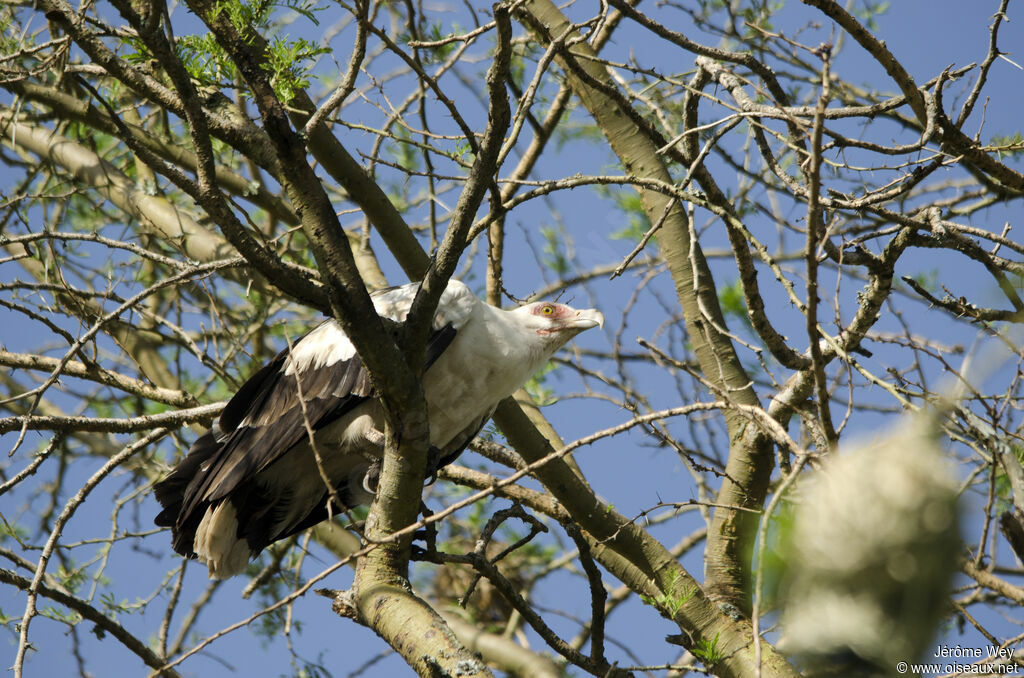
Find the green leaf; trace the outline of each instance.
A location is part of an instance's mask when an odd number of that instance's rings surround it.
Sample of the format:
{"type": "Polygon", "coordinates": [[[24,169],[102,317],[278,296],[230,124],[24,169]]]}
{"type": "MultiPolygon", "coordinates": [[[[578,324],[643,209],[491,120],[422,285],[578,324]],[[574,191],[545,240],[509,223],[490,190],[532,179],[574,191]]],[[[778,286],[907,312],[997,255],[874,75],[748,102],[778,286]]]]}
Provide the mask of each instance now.
{"type": "Polygon", "coordinates": [[[725,656],[719,647],[718,649],[719,634],[717,632],[711,642],[705,638],[701,638],[691,650],[691,653],[709,667],[719,662],[725,656]]]}
{"type": "Polygon", "coordinates": [[[735,317],[743,322],[749,327],[750,323],[748,312],[745,302],[741,281],[738,278],[731,283],[727,285],[720,286],[718,291],[719,301],[723,311],[726,315],[735,317]]]}
{"type": "Polygon", "coordinates": [[[546,376],[551,373],[557,368],[557,364],[553,361],[548,361],[541,370],[532,376],[526,383],[524,387],[534,401],[541,407],[557,402],[553,390],[545,384],[546,376]]]}
{"type": "Polygon", "coordinates": [[[1000,157],[1012,158],[1015,159],[1024,157],[1024,136],[1020,132],[1016,132],[1011,135],[993,135],[989,144],[1000,157]]]}
{"type": "MultiPolygon", "coordinates": [[[[273,17],[276,9],[288,9],[317,24],[316,14],[326,8],[305,0],[288,0],[282,3],[275,0],[255,0],[251,2],[230,0],[216,4],[212,12],[213,18],[224,13],[240,33],[250,39],[255,35],[269,36],[265,60],[261,67],[270,74],[270,82],[277,96],[285,103],[291,102],[300,90],[308,87],[311,65],[315,58],[331,50],[316,45],[303,38],[289,40],[288,34],[276,35],[277,24],[273,17]]],[[[177,39],[178,53],[188,73],[206,87],[217,87],[236,79],[237,70],[210,32],[197,35],[184,35],[177,39]]],[[[151,58],[138,41],[132,41],[136,53],[129,58],[145,60],[151,58]]]]}
{"type": "Polygon", "coordinates": [[[562,227],[542,226],[540,231],[544,241],[542,248],[542,263],[562,278],[570,274],[571,269],[568,251],[571,245],[571,238],[562,227]]]}
{"type": "Polygon", "coordinates": [[[685,603],[691,599],[696,593],[696,588],[691,586],[685,587],[679,592],[675,591],[681,575],[677,570],[673,576],[667,583],[668,592],[654,597],[643,595],[639,596],[644,603],[657,607],[670,618],[674,617],[685,603]]]}

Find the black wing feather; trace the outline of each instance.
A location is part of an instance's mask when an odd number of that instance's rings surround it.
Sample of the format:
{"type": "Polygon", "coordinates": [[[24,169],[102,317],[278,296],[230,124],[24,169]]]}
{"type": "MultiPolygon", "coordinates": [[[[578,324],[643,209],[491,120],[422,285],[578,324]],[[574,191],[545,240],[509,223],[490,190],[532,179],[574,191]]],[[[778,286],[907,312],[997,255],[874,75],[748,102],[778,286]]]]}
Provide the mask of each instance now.
{"type": "Polygon", "coordinates": [[[252,409],[259,406],[271,389],[274,375],[282,369],[288,353],[287,348],[279,353],[246,381],[229,401],[220,415],[218,422],[219,427],[223,434],[228,434],[235,430],[239,424],[252,409]]]}
{"type": "Polygon", "coordinates": [[[322,427],[368,399],[373,393],[369,386],[369,376],[359,359],[355,357],[311,372],[300,383],[294,375],[285,375],[280,368],[261,385],[242,420],[249,424],[239,424],[223,441],[208,465],[195,474],[186,489],[179,521],[199,523],[207,505],[226,497],[258,472],[276,461],[295,445],[306,439],[305,417],[317,428],[322,427]],[[338,382],[354,384],[352,390],[347,393],[331,387],[338,382]],[[300,385],[305,409],[298,402],[300,385]]]}

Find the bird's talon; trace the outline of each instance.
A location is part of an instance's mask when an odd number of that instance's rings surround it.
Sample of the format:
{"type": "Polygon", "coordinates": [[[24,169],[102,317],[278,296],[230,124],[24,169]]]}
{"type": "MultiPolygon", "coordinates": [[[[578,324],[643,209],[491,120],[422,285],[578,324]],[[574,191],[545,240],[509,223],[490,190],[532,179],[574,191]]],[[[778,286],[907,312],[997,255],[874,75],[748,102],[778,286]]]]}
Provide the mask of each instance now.
{"type": "Polygon", "coordinates": [[[377,490],[381,468],[381,463],[378,461],[374,461],[369,467],[363,477],[362,484],[363,489],[368,493],[375,496],[377,490]]]}

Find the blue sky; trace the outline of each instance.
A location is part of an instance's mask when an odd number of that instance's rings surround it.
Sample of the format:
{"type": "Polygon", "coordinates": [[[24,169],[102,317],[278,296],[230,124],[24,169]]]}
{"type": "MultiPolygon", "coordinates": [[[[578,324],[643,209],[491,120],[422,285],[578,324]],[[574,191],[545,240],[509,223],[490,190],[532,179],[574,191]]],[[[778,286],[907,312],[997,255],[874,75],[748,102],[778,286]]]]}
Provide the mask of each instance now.
{"type": "MultiPolygon", "coordinates": [[[[335,617],[325,599],[309,595],[295,602],[293,618],[305,627],[290,637],[257,638],[250,628],[232,632],[183,666],[185,675],[283,675],[292,672],[293,655],[331,667],[341,676],[386,649],[371,631],[335,617]]],[[[919,84],[937,76],[947,66],[959,67],[985,58],[993,2],[895,0],[877,20],[877,31],[919,84]]],[[[676,457],[644,444],[639,436],[627,435],[597,444],[576,455],[592,485],[624,515],[636,515],[660,499],[682,502],[696,495],[691,480],[676,457]]],[[[517,209],[509,219],[509,232],[529,232],[536,246],[539,227],[561,228],[581,270],[619,260],[632,248],[632,242],[608,238],[623,227],[624,215],[590,189],[579,189],[517,209]]],[[[613,281],[602,277],[568,291],[567,300],[577,307],[599,305],[610,319],[603,334],[596,331],[581,336],[577,345],[607,351],[618,329],[628,350],[636,336],[667,343],[673,337],[660,334],[665,310],[649,299],[626,315],[623,310],[640,279],[628,273],[613,281]]],[[[978,107],[966,129],[971,134],[984,122],[982,137],[1019,131],[1024,101],[1024,70],[1002,59],[993,67],[987,101],[978,107]]],[[[148,598],[160,582],[148,552],[169,550],[167,534],[117,544],[105,575],[114,581],[119,599],[148,598]]],[[[668,662],[675,659],[662,640],[677,629],[634,600],[610,619],[608,635],[628,637],[638,655],[668,662]]],[[[614,404],[596,399],[564,398],[546,411],[566,441],[630,418],[614,404]]],[[[576,141],[549,155],[534,173],[538,178],[618,172],[611,153],[598,144],[576,141]]],[[[30,675],[69,675],[73,666],[67,627],[39,616],[32,624],[32,641],[37,650],[28,665],[30,675]]],[[[125,479],[115,476],[107,479],[69,524],[68,538],[99,538],[110,532],[111,500],[126,495],[125,479]]],[[[246,582],[239,579],[226,582],[201,617],[200,629],[208,634],[247,617],[265,602],[238,597],[246,582]]],[[[552,277],[520,237],[515,237],[504,281],[513,295],[526,296],[552,277]]],[[[588,615],[584,582],[565,571],[547,578],[535,591],[535,600],[582,618],[588,615]]],[[[888,92],[898,91],[881,69],[856,45],[848,42],[832,67],[838,77],[888,92]]],[[[678,53],[638,35],[627,22],[608,51],[620,60],[632,51],[641,59],[672,59],[666,71],[685,72],[692,68],[678,53]]],[[[29,350],[50,339],[44,328],[19,315],[0,308],[0,343],[10,350],[29,350]]],[[[910,304],[915,331],[968,347],[977,339],[973,329],[952,323],[921,305],[910,304]]],[[[137,675],[140,662],[111,639],[86,644],[92,670],[137,675]]],[[[680,394],[674,377],[650,368],[638,368],[632,378],[648,391],[655,406],[679,405],[680,394]]],[[[1000,42],[1009,59],[1024,65],[1024,20],[1011,5],[1011,21],[1003,25],[1000,42]]],[[[982,299],[992,291],[991,279],[967,267],[947,277],[958,293],[982,299]]],[[[793,37],[816,14],[798,2],[788,2],[777,17],[775,28],[793,37]]],[[[928,254],[908,258],[904,275],[964,265],[957,257],[928,254]]],[[[121,620],[144,639],[156,632],[162,607],[154,604],[143,615],[124,615],[121,620]]],[[[695,512],[652,532],[669,545],[702,524],[695,512]]],[[[799,337],[801,317],[786,308],[782,291],[766,285],[765,295],[787,321],[782,330],[799,337]]],[[[997,231],[1006,220],[1021,227],[1019,202],[1012,211],[991,208],[977,224],[997,231]]],[[[550,377],[556,390],[569,392],[600,387],[561,370],[550,377]]],[[[205,572],[191,567],[182,600],[192,600],[206,587],[205,572]]],[[[0,608],[7,615],[22,613],[24,599],[5,587],[0,590],[0,608]]],[[[468,87],[454,86],[471,122],[483,115],[468,87]]],[[[707,224],[706,249],[725,246],[724,234],[698,212],[697,224],[707,224]]],[[[735,265],[727,258],[712,262],[718,284],[736,279],[735,265]]],[[[799,34],[799,40],[813,45],[828,38],[832,26],[825,24],[799,34]]],[[[864,416],[851,423],[851,433],[867,433],[882,425],[884,418],[864,416]]],[[[374,243],[392,283],[405,280],[378,240],[374,243]]],[[[126,507],[144,526],[156,509],[154,501],[126,507]]],[[[365,675],[391,675],[400,671],[401,661],[391,656],[365,675]]],[[[577,622],[550,615],[555,630],[571,638],[577,622]]],[[[324,584],[342,590],[352,581],[348,570],[333,574],[324,584]]],[[[683,560],[689,571],[702,578],[701,548],[683,560]]],[[[312,551],[306,573],[316,572],[327,564],[323,551],[312,551]]],[[[353,131],[342,138],[354,148],[366,148],[371,138],[353,131]]],[[[985,620],[993,629],[1013,636],[1021,630],[995,618],[985,620]]],[[[336,38],[338,62],[348,58],[347,32],[336,38]]],[[[980,646],[988,642],[970,629],[957,642],[980,646]]],[[[893,353],[877,346],[878,354],[869,364],[882,369],[893,353]]],[[[667,273],[651,283],[671,303],[667,273]]],[[[0,265],[0,283],[20,274],[13,264],[0,265]]],[[[17,177],[0,165],[0,183],[6,191],[17,177]]],[[[971,84],[950,84],[946,105],[971,84]]],[[[372,117],[372,109],[353,105],[351,118],[372,117]]],[[[844,288],[843,304],[855,304],[855,284],[844,288]]],[[[26,516],[6,497],[0,510],[26,516]]],[[[593,12],[593,3],[576,3],[569,11],[593,12]]],[[[174,16],[187,28],[190,19],[179,6],[174,16]]],[[[80,470],[84,478],[99,465],[94,460],[80,470]]],[[[453,19],[464,11],[458,3],[449,3],[453,19]]],[[[864,397],[884,401],[884,395],[873,391],[864,397]]],[[[461,462],[473,465],[479,461],[468,454],[461,462]]],[[[774,225],[753,223],[752,228],[774,229],[774,225]]],[[[83,624],[76,632],[84,636],[91,631],[83,624]]],[[[788,218],[799,219],[799,210],[794,207],[788,218]]],[[[482,286],[479,267],[475,269],[477,285],[482,286]]],[[[612,654],[627,664],[626,654],[612,654]]],[[[677,422],[682,436],[687,423],[677,422]]]]}

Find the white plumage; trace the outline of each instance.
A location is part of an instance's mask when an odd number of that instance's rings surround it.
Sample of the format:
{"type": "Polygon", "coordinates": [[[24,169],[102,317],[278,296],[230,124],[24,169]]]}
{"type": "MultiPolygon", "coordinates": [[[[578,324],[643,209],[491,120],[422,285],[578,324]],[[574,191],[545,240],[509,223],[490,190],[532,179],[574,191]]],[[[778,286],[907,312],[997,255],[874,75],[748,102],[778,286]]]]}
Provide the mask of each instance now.
{"type": "MultiPolygon", "coordinates": [[[[205,562],[212,578],[227,578],[244,570],[249,559],[268,545],[318,523],[332,514],[372,500],[382,449],[383,413],[367,373],[352,344],[333,318],[318,326],[252,376],[229,402],[209,433],[199,438],[176,469],[156,486],[156,497],[164,508],[155,523],[172,528],[174,550],[205,562]],[[314,430],[315,454],[307,436],[306,419],[314,430]]],[[[454,460],[488,420],[498,403],[517,389],[551,357],[558,348],[580,332],[604,322],[596,310],[578,310],[553,302],[538,302],[507,311],[484,304],[461,282],[451,281],[440,299],[428,341],[423,385],[428,411],[434,470],[454,460]]],[[[403,323],[419,286],[415,283],[377,293],[372,298],[379,315],[403,323]]]]}

